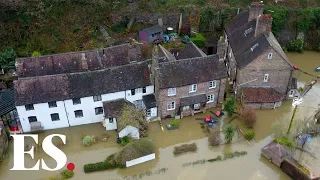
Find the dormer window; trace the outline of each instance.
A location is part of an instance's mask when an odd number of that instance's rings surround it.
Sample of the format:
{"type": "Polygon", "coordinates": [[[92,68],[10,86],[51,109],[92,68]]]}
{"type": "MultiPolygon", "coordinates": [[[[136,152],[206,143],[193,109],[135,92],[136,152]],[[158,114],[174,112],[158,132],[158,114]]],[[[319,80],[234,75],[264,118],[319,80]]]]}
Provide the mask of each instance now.
{"type": "Polygon", "coordinates": [[[269,53],[268,55],[268,59],[271,60],[272,58],[272,53],[269,53]]]}
{"type": "Polygon", "coordinates": [[[253,28],[251,26],[249,29],[245,30],[244,35],[246,36],[252,32],[253,30],[253,28]]]}
{"type": "Polygon", "coordinates": [[[259,46],[259,43],[256,43],[256,44],[252,46],[251,51],[252,51],[259,46]]]}

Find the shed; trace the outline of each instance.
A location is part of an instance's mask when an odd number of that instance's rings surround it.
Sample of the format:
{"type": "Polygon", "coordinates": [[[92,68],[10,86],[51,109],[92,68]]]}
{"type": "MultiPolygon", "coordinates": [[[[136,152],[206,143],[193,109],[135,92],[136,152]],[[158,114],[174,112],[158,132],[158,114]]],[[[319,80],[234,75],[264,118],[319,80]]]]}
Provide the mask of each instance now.
{"type": "Polygon", "coordinates": [[[139,33],[139,37],[141,42],[149,43],[153,43],[155,40],[159,39],[163,39],[164,36],[162,28],[160,26],[156,25],[157,26],[154,26],[140,30],[139,33]]]}

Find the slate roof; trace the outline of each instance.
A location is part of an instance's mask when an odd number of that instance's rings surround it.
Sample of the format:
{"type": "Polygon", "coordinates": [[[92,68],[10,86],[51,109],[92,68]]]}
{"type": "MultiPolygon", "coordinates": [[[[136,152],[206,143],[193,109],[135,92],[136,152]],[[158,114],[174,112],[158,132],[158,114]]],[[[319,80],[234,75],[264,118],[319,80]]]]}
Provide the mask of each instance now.
{"type": "Polygon", "coordinates": [[[157,73],[159,84],[159,88],[167,88],[183,86],[192,84],[197,83],[206,82],[227,77],[227,69],[223,61],[219,61],[217,55],[210,55],[210,56],[173,61],[159,64],[159,68],[156,73],[157,73]]]}
{"type": "Polygon", "coordinates": [[[193,104],[207,102],[207,98],[205,94],[197,94],[199,95],[187,96],[189,97],[180,98],[180,105],[183,106],[189,106],[193,104]]]}
{"type": "Polygon", "coordinates": [[[125,105],[131,105],[135,106],[132,103],[124,99],[118,99],[111,101],[107,101],[103,102],[104,113],[105,117],[109,117],[118,118],[121,114],[121,112],[125,105]]]}
{"type": "Polygon", "coordinates": [[[179,55],[176,57],[178,60],[183,59],[185,59],[197,57],[203,57],[207,55],[195,46],[193,42],[191,42],[187,44],[186,45],[180,52],[179,50],[179,55]]]}
{"type": "Polygon", "coordinates": [[[19,78],[24,77],[40,76],[49,75],[70,73],[81,72],[85,72],[103,69],[128,64],[133,61],[142,61],[147,59],[142,58],[141,45],[135,45],[125,44],[123,45],[115,46],[102,49],[98,50],[93,50],[78,52],[67,53],[50,55],[38,57],[22,58],[16,60],[17,66],[17,73],[19,78]],[[83,61],[83,54],[85,55],[85,59],[83,61]]]}
{"type": "Polygon", "coordinates": [[[247,23],[249,18],[249,11],[244,11],[242,12],[238,15],[231,19],[226,25],[226,31],[228,36],[230,36],[232,32],[233,31],[247,23]]]}
{"type": "Polygon", "coordinates": [[[9,89],[5,91],[0,93],[0,115],[3,115],[15,109],[14,92],[14,90],[13,89],[9,89]]]}
{"type": "Polygon", "coordinates": [[[132,64],[107,69],[88,72],[74,73],[49,76],[45,76],[29,78],[24,78],[14,81],[16,105],[20,105],[42,103],[53,101],[57,101],[75,98],[78,98],[104,94],[142,87],[151,85],[149,69],[147,62],[142,62],[138,63],[132,64]]]}
{"type": "Polygon", "coordinates": [[[284,100],[285,97],[286,96],[276,91],[272,88],[263,88],[259,87],[257,88],[243,88],[242,97],[245,103],[267,103],[278,102],[284,100]]]}
{"type": "Polygon", "coordinates": [[[148,34],[146,35],[151,35],[155,33],[157,33],[163,31],[161,27],[157,25],[150,27],[140,30],[145,32],[148,34]]]}
{"type": "Polygon", "coordinates": [[[154,95],[152,94],[148,95],[142,97],[144,105],[145,105],[145,107],[149,109],[150,108],[151,108],[158,106],[156,104],[156,100],[154,95]]]}
{"type": "Polygon", "coordinates": [[[292,78],[291,81],[291,89],[297,89],[297,78],[292,78]]]}

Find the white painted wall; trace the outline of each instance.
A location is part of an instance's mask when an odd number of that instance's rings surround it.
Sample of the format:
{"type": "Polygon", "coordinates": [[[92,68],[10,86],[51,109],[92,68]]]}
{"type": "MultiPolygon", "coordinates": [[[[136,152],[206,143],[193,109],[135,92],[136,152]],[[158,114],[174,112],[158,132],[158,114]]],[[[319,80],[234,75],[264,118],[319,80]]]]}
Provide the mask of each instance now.
{"type": "Polygon", "coordinates": [[[105,124],[106,130],[116,130],[117,128],[117,122],[116,118],[113,118],[113,123],[111,123],[109,122],[109,118],[105,118],[105,124]]]}
{"type": "Polygon", "coordinates": [[[138,94],[136,89],[136,91],[135,95],[131,95],[131,90],[126,90],[126,99],[131,102],[138,100],[142,100],[142,96],[152,94],[154,93],[154,85],[150,85],[152,86],[147,86],[146,89],[146,93],[142,93],[142,89],[141,87],[138,94]]]}
{"type": "MultiPolygon", "coordinates": [[[[142,95],[154,94],[154,86],[152,85],[146,87],[146,93],[142,93],[142,87],[140,92],[135,94],[136,95],[131,95],[131,90],[124,91],[106,94],[101,95],[102,101],[98,101],[94,102],[93,96],[80,98],[81,100],[81,104],[73,105],[73,100],[57,101],[57,107],[49,108],[48,103],[44,103],[34,104],[34,110],[26,111],[24,106],[17,106],[17,111],[19,115],[21,122],[22,127],[24,132],[30,132],[30,124],[28,120],[28,116],[36,116],[38,121],[41,123],[45,130],[48,129],[53,129],[79,125],[100,122],[104,121],[104,113],[97,115],[95,113],[95,107],[103,107],[103,101],[109,101],[119,99],[121,98],[126,99],[131,102],[138,100],[142,100],[142,95]],[[51,121],[51,113],[59,113],[60,121],[51,121]],[[83,111],[83,117],[76,119],[74,111],[81,110],[83,111]]],[[[115,124],[108,126],[112,129],[116,129],[116,120],[115,124]]],[[[108,123],[109,121],[105,122],[108,123]]]]}
{"type": "Polygon", "coordinates": [[[147,116],[147,120],[150,120],[152,118],[157,117],[157,107],[153,107],[155,108],[150,108],[151,114],[151,116],[147,116]]]}
{"type": "Polygon", "coordinates": [[[48,103],[46,103],[34,104],[34,110],[25,111],[25,106],[17,106],[17,111],[19,115],[20,121],[24,132],[30,132],[30,124],[28,118],[30,116],[35,116],[37,117],[37,121],[41,122],[41,124],[44,128],[45,130],[49,129],[53,129],[67,127],[69,126],[65,110],[63,101],[56,101],[57,107],[55,107],[49,108],[48,103]],[[52,121],[51,118],[50,114],[54,114],[52,113],[59,113],[59,116],[60,120],[58,121],[52,121]]]}
{"type": "Polygon", "coordinates": [[[155,159],[155,153],[152,154],[138,158],[130,161],[126,161],[126,167],[128,167],[142,163],[148,161],[155,159]]]}

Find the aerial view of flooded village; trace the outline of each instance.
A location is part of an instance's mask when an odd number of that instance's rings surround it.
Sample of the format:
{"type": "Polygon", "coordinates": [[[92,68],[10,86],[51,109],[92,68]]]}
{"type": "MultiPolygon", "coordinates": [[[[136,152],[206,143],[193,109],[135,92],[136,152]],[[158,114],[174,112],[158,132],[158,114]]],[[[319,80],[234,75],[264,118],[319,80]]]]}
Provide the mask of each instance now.
{"type": "Polygon", "coordinates": [[[320,0],[269,0],[263,1],[241,0],[0,0],[0,180],[89,180],[234,180],[320,180],[320,0]]]}

